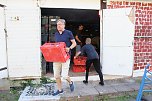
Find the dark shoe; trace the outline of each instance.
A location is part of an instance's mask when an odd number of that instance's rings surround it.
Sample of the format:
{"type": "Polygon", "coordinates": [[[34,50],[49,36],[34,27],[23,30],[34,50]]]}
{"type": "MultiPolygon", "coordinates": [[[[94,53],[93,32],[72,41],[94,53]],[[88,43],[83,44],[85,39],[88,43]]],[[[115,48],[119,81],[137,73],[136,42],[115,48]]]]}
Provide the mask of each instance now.
{"type": "Polygon", "coordinates": [[[104,82],[100,82],[98,83],[102,86],[104,86],[104,82]]]}
{"type": "Polygon", "coordinates": [[[59,91],[58,89],[56,92],[51,95],[55,96],[61,94],[63,94],[63,90],[59,91]]]}
{"type": "Polygon", "coordinates": [[[73,81],[72,82],[71,80],[72,84],[69,84],[71,92],[75,91],[74,90],[74,86],[73,81]]]}
{"type": "Polygon", "coordinates": [[[88,81],[84,80],[83,81],[84,84],[88,84],[88,81]]]}

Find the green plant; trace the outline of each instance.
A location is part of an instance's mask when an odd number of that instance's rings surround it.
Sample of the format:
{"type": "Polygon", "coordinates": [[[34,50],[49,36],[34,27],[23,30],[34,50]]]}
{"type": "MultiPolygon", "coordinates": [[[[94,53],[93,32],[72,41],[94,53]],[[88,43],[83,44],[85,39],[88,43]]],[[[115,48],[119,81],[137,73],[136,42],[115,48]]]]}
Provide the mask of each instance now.
{"type": "Polygon", "coordinates": [[[20,85],[24,88],[27,86],[34,86],[35,84],[34,85],[33,80],[29,79],[27,80],[25,80],[21,81],[20,85]]]}
{"type": "Polygon", "coordinates": [[[40,80],[41,85],[42,84],[51,83],[55,83],[55,80],[52,80],[46,77],[41,77],[40,80]]]}
{"type": "Polygon", "coordinates": [[[18,101],[19,97],[20,93],[19,95],[19,91],[16,91],[18,90],[14,88],[12,89],[11,87],[10,91],[6,91],[0,92],[0,101],[18,101]]]}

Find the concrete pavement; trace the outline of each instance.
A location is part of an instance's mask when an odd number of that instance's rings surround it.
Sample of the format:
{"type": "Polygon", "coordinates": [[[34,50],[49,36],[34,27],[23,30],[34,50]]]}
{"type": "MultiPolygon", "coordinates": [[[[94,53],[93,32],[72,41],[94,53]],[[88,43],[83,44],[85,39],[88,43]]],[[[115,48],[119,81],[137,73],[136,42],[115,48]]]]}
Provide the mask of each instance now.
{"type": "MultiPolygon", "coordinates": [[[[97,83],[100,81],[88,81],[90,82],[86,85],[81,82],[83,81],[79,81],[75,82],[75,91],[71,93],[69,89],[69,88],[68,84],[63,83],[64,91],[65,91],[63,95],[62,94],[60,100],[63,101],[100,101],[106,97],[109,98],[111,98],[115,96],[119,96],[125,94],[131,94],[131,92],[137,92],[139,88],[140,84],[140,82],[141,78],[123,78],[121,79],[109,80],[105,80],[105,84],[106,85],[102,86],[97,83]]],[[[149,86],[144,89],[152,89],[152,86],[149,86]]],[[[148,97],[150,100],[148,101],[152,101],[152,98],[148,97]]],[[[135,99],[133,99],[129,101],[135,101],[135,99]]],[[[109,101],[108,99],[107,101],[109,101]]]]}
{"type": "Polygon", "coordinates": [[[0,79],[0,91],[9,90],[10,90],[10,84],[9,80],[5,79],[0,79]]]}
{"type": "MultiPolygon", "coordinates": [[[[67,82],[63,81],[63,88],[64,92],[61,96],[60,94],[60,101],[105,101],[101,99],[110,98],[111,98],[122,95],[129,95],[133,93],[131,92],[137,92],[139,89],[140,84],[141,80],[141,78],[125,78],[107,79],[105,80],[105,84],[106,85],[102,86],[98,84],[100,82],[97,80],[89,80],[89,83],[87,85],[83,83],[81,79],[79,80],[78,80],[71,78],[74,80],[75,90],[74,92],[70,92],[69,85],[68,86],[67,82]]],[[[0,90],[9,90],[9,81],[5,80],[2,79],[0,82],[0,90]]],[[[152,96],[149,96],[146,98],[151,99],[148,101],[152,101],[152,96]]],[[[152,86],[147,86],[146,89],[152,89],[152,86]]],[[[135,97],[134,99],[130,99],[129,101],[135,101],[135,97]]],[[[108,101],[116,101],[114,100],[105,100],[108,101]]],[[[55,101],[54,99],[53,101],[55,101]]],[[[122,99],[121,101],[123,101],[122,99]]]]}

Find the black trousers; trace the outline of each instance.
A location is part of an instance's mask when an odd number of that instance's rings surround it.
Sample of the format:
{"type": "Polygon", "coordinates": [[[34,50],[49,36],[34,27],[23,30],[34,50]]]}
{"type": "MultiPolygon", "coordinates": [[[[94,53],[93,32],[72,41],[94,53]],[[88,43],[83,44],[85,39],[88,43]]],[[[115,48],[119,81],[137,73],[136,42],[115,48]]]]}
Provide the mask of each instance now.
{"type": "Polygon", "coordinates": [[[87,60],[86,63],[86,81],[88,81],[89,70],[91,66],[92,62],[95,69],[99,76],[100,80],[100,82],[104,83],[103,82],[103,75],[101,71],[102,66],[100,64],[100,60],[98,59],[89,59],[91,60],[87,60]]]}

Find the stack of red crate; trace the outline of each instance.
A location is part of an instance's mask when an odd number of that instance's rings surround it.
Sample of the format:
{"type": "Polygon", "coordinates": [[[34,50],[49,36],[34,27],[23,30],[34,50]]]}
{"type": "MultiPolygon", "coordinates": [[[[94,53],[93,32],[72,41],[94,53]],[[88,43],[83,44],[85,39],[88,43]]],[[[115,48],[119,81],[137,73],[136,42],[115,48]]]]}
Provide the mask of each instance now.
{"type": "Polygon", "coordinates": [[[73,72],[85,72],[86,68],[86,60],[87,58],[83,56],[78,56],[78,57],[74,59],[74,64],[72,70],[73,68],[73,72]]]}

